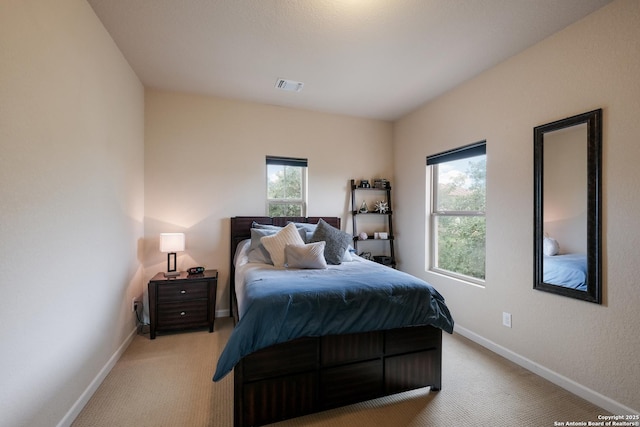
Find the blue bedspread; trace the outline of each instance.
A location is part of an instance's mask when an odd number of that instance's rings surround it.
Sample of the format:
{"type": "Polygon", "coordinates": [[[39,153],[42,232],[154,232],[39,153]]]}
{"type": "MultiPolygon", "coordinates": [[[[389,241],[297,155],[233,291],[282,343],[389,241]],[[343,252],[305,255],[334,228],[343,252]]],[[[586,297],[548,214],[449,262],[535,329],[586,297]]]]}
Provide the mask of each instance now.
{"type": "Polygon", "coordinates": [[[307,336],[318,336],[383,330],[416,325],[432,325],[452,334],[454,322],[442,296],[429,284],[408,274],[368,261],[359,260],[322,270],[290,270],[270,268],[249,270],[246,274],[245,296],[239,322],[234,329],[219,360],[213,380],[218,381],[231,371],[241,358],[257,350],[276,344],[307,336]]]}
{"type": "Polygon", "coordinates": [[[547,283],[579,290],[586,291],[587,267],[586,255],[580,254],[563,254],[565,255],[545,256],[543,260],[543,271],[544,269],[543,279],[544,283],[547,283]]]}

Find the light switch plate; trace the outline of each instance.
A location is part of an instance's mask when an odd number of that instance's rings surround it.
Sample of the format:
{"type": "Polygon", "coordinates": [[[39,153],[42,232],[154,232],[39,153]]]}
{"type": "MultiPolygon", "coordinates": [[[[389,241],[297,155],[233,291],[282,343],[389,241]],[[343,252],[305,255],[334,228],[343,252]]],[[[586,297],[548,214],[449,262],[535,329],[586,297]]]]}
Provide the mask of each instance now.
{"type": "Polygon", "coordinates": [[[504,312],[503,313],[503,320],[502,322],[504,326],[511,328],[511,322],[512,318],[510,313],[504,312]]]}

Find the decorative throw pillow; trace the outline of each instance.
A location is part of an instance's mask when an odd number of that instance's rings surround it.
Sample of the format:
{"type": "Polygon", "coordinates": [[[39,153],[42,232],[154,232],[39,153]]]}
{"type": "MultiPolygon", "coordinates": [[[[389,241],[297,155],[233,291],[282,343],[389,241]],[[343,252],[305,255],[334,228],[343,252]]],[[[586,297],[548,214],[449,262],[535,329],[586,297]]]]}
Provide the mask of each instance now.
{"type": "Polygon", "coordinates": [[[253,228],[250,230],[251,234],[251,242],[250,247],[248,251],[248,258],[249,262],[258,262],[268,264],[273,264],[269,253],[261,242],[260,239],[265,236],[275,235],[279,230],[271,229],[259,229],[253,228]]]}
{"type": "Polygon", "coordinates": [[[324,269],[328,267],[324,257],[325,241],[301,245],[287,245],[285,248],[285,263],[288,268],[315,269],[324,269]]]}
{"type": "Polygon", "coordinates": [[[558,254],[559,252],[559,246],[558,241],[554,239],[549,237],[545,237],[543,243],[543,249],[544,255],[550,256],[554,256],[558,254]]]}
{"type": "Polygon", "coordinates": [[[328,224],[324,220],[320,219],[317,227],[310,239],[310,243],[322,241],[326,242],[324,253],[325,259],[328,264],[337,265],[341,264],[346,251],[349,245],[353,240],[351,235],[336,228],[328,224]]]}
{"type": "Polygon", "coordinates": [[[265,236],[260,239],[261,242],[269,253],[274,266],[279,267],[284,267],[285,261],[285,254],[284,250],[287,244],[298,245],[304,245],[304,242],[294,224],[289,224],[275,234],[270,236],[265,236]]]}

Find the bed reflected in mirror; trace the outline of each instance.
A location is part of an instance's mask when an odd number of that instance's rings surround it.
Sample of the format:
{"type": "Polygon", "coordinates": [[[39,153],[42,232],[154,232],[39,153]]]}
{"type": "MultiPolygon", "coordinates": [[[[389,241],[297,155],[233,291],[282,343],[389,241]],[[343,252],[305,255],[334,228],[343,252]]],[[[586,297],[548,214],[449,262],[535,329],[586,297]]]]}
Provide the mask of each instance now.
{"type": "Polygon", "coordinates": [[[534,289],[545,291],[601,304],[600,263],[600,194],[601,110],[596,110],[534,128],[534,268],[534,289]]]}

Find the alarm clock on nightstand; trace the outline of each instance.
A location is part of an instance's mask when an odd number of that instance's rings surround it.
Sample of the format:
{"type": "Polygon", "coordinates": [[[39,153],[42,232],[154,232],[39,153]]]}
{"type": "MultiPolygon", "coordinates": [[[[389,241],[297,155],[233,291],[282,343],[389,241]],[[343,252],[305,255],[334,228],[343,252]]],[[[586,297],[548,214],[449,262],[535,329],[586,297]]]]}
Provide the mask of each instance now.
{"type": "Polygon", "coordinates": [[[201,274],[204,273],[205,269],[204,267],[192,267],[187,270],[187,271],[189,275],[201,274]]]}

